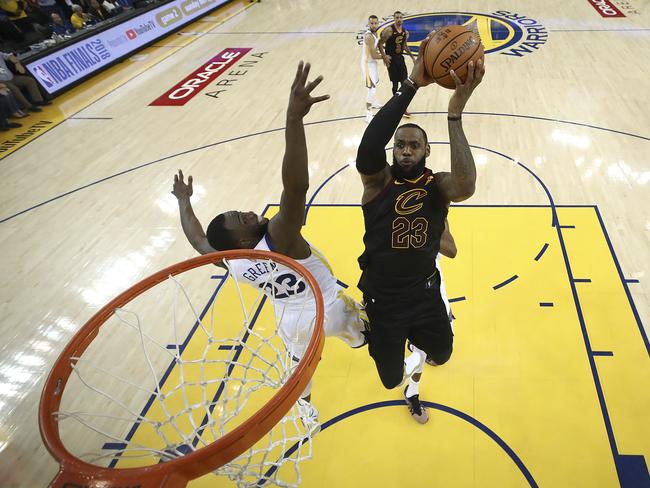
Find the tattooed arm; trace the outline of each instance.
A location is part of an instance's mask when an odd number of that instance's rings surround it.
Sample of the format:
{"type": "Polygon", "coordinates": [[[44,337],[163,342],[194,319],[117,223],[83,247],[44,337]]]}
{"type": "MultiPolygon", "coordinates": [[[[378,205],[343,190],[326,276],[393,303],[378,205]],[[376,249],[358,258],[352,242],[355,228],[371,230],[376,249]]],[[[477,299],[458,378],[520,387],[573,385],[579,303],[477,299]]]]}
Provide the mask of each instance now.
{"type": "Polygon", "coordinates": [[[448,201],[462,201],[473,195],[475,189],[476,175],[476,169],[471,151],[462,127],[462,112],[472,92],[482,80],[485,70],[482,58],[475,63],[469,62],[468,75],[464,85],[452,69],[451,74],[456,84],[456,89],[450,100],[448,110],[448,125],[451,153],[451,173],[437,173],[436,176],[438,185],[448,201]]]}

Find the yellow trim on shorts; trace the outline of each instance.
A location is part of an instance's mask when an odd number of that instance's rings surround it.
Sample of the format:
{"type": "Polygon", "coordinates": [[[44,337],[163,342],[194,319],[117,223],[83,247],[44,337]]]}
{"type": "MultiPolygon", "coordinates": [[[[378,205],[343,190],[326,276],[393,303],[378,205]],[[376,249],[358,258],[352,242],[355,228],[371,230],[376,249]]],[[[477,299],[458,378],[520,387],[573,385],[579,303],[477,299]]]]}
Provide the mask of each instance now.
{"type": "Polygon", "coordinates": [[[365,72],[366,78],[365,83],[367,88],[373,88],[373,84],[372,79],[369,72],[369,62],[367,58],[366,57],[365,64],[365,72]]]}

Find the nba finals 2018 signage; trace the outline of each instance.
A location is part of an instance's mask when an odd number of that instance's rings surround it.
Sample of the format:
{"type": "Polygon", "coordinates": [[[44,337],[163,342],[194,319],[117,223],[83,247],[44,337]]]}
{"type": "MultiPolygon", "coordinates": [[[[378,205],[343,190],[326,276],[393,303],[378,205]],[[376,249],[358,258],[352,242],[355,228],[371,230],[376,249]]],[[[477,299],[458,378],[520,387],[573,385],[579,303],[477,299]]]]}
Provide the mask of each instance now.
{"type": "MultiPolygon", "coordinates": [[[[521,57],[537,50],[548,41],[548,31],[540,22],[525,15],[504,10],[499,10],[491,14],[452,12],[413,14],[405,13],[404,28],[409,31],[409,46],[412,52],[417,53],[420,42],[433,30],[437,30],[444,26],[453,24],[466,26],[479,34],[486,54],[493,53],[510,56],[521,57]]],[[[392,17],[384,17],[379,31],[392,22],[392,17]]],[[[363,43],[363,33],[358,33],[357,39],[359,43],[363,43]]]]}
{"type": "Polygon", "coordinates": [[[60,49],[28,62],[25,66],[49,94],[54,94],[90,76],[95,72],[126,57],[132,53],[162,37],[167,35],[175,29],[192,21],[214,10],[226,2],[226,0],[171,0],[158,7],[119,23],[114,26],[77,41],[66,42],[60,49]]]}

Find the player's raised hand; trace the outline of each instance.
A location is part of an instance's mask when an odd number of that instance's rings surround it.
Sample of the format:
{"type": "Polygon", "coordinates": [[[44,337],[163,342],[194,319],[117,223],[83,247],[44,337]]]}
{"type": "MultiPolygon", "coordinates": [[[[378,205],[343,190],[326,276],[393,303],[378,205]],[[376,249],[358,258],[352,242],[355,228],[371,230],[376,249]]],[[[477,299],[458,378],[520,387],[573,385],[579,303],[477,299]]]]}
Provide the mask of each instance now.
{"type": "Polygon", "coordinates": [[[184,181],[184,177],[182,172],[179,168],[178,174],[174,174],[174,180],[173,189],[171,193],[175,195],[178,200],[184,199],[185,198],[189,199],[193,193],[193,185],[192,187],[193,180],[192,175],[188,176],[187,185],[184,181]]]}
{"type": "Polygon", "coordinates": [[[324,95],[312,98],[311,93],[322,81],[323,77],[319,76],[311,82],[307,82],[311,64],[300,61],[297,70],[291,89],[288,110],[288,117],[303,118],[308,112],[313,104],[329,99],[329,95],[324,95]]]}
{"type": "Polygon", "coordinates": [[[448,109],[449,115],[456,116],[460,116],[467,102],[475,88],[481,83],[485,72],[484,58],[480,58],[476,62],[470,61],[468,67],[467,77],[464,84],[452,69],[450,74],[454,81],[456,86],[455,90],[450,100],[448,109]]]}
{"type": "Polygon", "coordinates": [[[435,82],[433,78],[426,72],[424,60],[424,53],[427,45],[435,33],[435,31],[429,33],[426,38],[422,40],[420,45],[417,59],[415,61],[413,69],[412,69],[410,78],[419,87],[423,87],[435,82]]]}

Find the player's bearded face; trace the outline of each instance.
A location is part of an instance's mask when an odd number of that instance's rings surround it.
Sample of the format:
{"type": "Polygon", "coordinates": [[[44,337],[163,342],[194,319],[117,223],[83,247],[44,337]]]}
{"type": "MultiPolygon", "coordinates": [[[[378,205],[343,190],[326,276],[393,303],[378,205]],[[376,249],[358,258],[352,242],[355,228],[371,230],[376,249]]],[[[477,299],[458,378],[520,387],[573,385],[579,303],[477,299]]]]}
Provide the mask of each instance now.
{"type": "Polygon", "coordinates": [[[393,150],[393,158],[392,173],[396,178],[411,179],[419,177],[424,171],[426,161],[426,157],[429,151],[426,139],[426,136],[420,128],[411,126],[399,127],[396,132],[393,150]]]}
{"type": "Polygon", "coordinates": [[[269,220],[252,212],[247,212],[231,211],[225,213],[224,231],[229,233],[229,237],[235,248],[253,248],[265,234],[267,230],[269,220]]]}
{"type": "Polygon", "coordinates": [[[391,168],[393,176],[396,178],[405,179],[411,179],[416,178],[423,173],[426,163],[426,156],[424,156],[413,165],[409,160],[408,164],[401,162],[393,152],[393,164],[391,168]]]}
{"type": "Polygon", "coordinates": [[[264,236],[267,231],[268,223],[268,219],[265,219],[264,222],[256,225],[247,226],[243,226],[235,230],[231,231],[233,239],[237,242],[239,247],[244,248],[253,248],[264,236]]]}

